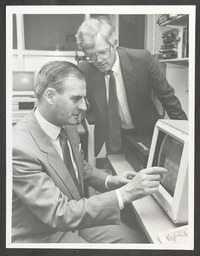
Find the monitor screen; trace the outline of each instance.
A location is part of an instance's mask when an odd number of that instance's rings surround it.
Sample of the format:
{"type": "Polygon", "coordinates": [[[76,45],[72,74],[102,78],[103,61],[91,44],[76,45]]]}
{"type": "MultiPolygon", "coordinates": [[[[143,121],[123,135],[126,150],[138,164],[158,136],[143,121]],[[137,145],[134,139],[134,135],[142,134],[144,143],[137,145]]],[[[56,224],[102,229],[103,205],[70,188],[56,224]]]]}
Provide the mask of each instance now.
{"type": "Polygon", "coordinates": [[[13,92],[19,92],[28,91],[33,92],[34,90],[34,84],[35,72],[33,71],[13,71],[13,92]]]}
{"type": "Polygon", "coordinates": [[[176,185],[182,154],[183,148],[183,143],[181,142],[169,135],[165,134],[161,131],[159,131],[158,139],[156,147],[156,149],[154,157],[153,164],[159,166],[164,167],[168,170],[167,174],[162,175],[161,183],[168,193],[169,193],[173,198],[176,185]]]}

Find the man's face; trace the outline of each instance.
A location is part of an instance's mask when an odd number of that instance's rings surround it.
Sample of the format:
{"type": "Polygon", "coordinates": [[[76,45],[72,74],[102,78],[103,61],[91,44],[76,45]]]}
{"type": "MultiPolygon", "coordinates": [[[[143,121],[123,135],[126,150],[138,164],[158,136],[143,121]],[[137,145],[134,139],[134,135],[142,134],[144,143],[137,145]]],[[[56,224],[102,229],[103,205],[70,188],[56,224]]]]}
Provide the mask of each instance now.
{"type": "Polygon", "coordinates": [[[92,63],[94,66],[102,72],[104,72],[109,71],[112,67],[116,59],[116,53],[114,47],[104,40],[100,34],[97,34],[97,36],[94,43],[94,48],[85,50],[84,53],[88,56],[92,54],[96,54],[97,55],[97,59],[96,62],[92,63]],[[111,56],[105,59],[101,58],[98,54],[106,50],[109,50],[110,48],[110,52],[111,56]]]}
{"type": "Polygon", "coordinates": [[[66,87],[65,91],[61,94],[55,92],[53,103],[53,105],[52,120],[54,124],[61,127],[62,126],[66,124],[73,125],[80,123],[86,109],[85,99],[84,98],[86,95],[86,85],[85,81],[74,76],[69,76],[66,80],[64,86],[66,87]]]}

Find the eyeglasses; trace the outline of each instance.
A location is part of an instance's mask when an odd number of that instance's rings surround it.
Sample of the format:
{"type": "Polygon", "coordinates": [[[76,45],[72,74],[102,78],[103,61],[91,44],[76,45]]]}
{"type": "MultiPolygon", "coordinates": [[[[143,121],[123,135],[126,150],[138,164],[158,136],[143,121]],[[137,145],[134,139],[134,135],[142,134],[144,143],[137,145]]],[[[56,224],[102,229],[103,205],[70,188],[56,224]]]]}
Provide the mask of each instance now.
{"type": "Polygon", "coordinates": [[[92,107],[91,106],[88,101],[87,97],[84,97],[87,110],[88,110],[92,107]]]}
{"type": "Polygon", "coordinates": [[[109,48],[109,49],[97,52],[98,53],[94,54],[96,53],[88,55],[85,56],[86,60],[90,63],[93,63],[97,61],[98,57],[98,56],[103,59],[106,59],[110,57],[111,55],[111,44],[109,48]]]}

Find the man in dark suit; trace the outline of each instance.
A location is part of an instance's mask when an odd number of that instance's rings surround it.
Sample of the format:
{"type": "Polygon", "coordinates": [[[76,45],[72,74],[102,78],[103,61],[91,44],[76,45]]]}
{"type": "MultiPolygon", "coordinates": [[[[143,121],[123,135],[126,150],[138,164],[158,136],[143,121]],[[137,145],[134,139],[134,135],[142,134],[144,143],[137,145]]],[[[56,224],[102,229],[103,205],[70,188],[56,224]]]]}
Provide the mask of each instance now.
{"type": "Polygon", "coordinates": [[[120,221],[120,210],[132,201],[157,191],[162,173],[167,171],[163,168],[156,167],[142,170],[138,175],[128,171],[121,175],[110,176],[105,172],[92,167],[84,160],[76,125],[80,123],[86,109],[85,99],[86,93],[86,84],[81,70],[74,64],[64,61],[56,61],[45,64],[36,77],[35,91],[38,101],[37,107],[21,121],[16,124],[13,130],[13,189],[12,212],[12,243],[71,243],[90,242],[125,243],[144,242],[146,238],[136,229],[130,228],[120,221]],[[84,186],[90,186],[103,193],[84,199],[84,186]],[[131,181],[127,176],[132,173],[134,177],[131,181]]]}
{"type": "Polygon", "coordinates": [[[95,154],[97,157],[105,141],[106,147],[108,153],[117,153],[123,150],[124,139],[127,134],[152,134],[155,124],[159,117],[159,115],[152,99],[152,90],[162,104],[168,115],[172,119],[187,119],[186,115],[182,109],[179,100],[174,94],[174,90],[167,81],[159,65],[147,50],[136,50],[119,47],[117,47],[117,40],[115,34],[114,28],[110,21],[105,17],[92,18],[83,22],[76,35],[77,42],[81,50],[85,53],[86,61],[81,62],[79,65],[85,75],[87,87],[87,98],[95,114],[95,128],[94,132],[95,138],[95,154]],[[118,109],[118,113],[113,114],[114,110],[110,111],[109,95],[113,92],[114,89],[110,90],[111,86],[109,85],[111,78],[110,71],[112,71],[112,78],[114,74],[116,92],[117,96],[111,96],[117,98],[117,103],[114,108],[118,109]],[[109,117],[115,115],[115,119],[109,117]]]}

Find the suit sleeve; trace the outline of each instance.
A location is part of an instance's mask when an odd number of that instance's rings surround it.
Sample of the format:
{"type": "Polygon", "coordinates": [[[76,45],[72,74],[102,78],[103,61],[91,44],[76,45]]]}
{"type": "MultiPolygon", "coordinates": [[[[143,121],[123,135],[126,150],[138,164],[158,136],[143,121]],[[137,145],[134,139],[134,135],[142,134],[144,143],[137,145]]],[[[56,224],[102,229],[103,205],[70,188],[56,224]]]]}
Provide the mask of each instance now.
{"type": "Polygon", "coordinates": [[[106,178],[111,174],[106,173],[103,169],[98,169],[94,167],[93,167],[88,163],[85,160],[83,165],[84,171],[84,182],[87,186],[91,186],[92,187],[98,191],[102,192],[106,192],[107,190],[105,186],[105,182],[106,178]]]}
{"type": "Polygon", "coordinates": [[[175,91],[173,87],[169,84],[163,72],[162,71],[160,66],[158,62],[153,58],[149,52],[147,52],[146,56],[146,60],[149,76],[150,84],[155,94],[159,100],[162,104],[168,115],[171,119],[187,119],[187,117],[181,106],[181,104],[179,100],[175,95],[175,91]]]}
{"type": "Polygon", "coordinates": [[[118,224],[120,220],[120,213],[117,198],[115,191],[111,191],[100,195],[96,195],[88,199],[82,199],[78,201],[70,199],[68,195],[63,193],[48,174],[40,159],[37,158],[31,150],[23,144],[18,143],[18,145],[15,145],[13,151],[13,192],[16,198],[18,198],[19,205],[22,203],[29,210],[31,214],[35,216],[43,223],[54,229],[64,231],[72,231],[85,228],[110,224],[118,224]]]}

